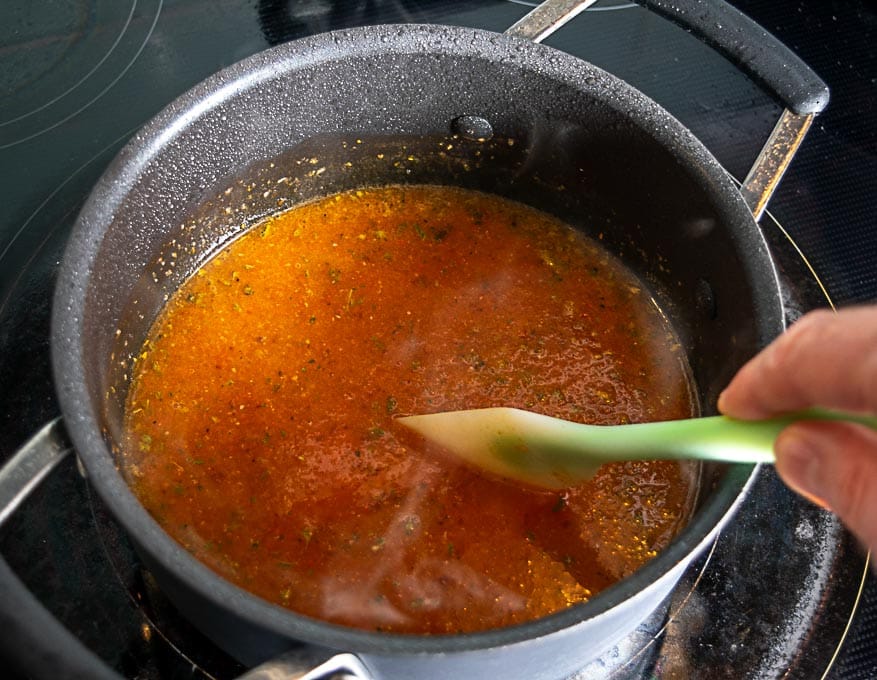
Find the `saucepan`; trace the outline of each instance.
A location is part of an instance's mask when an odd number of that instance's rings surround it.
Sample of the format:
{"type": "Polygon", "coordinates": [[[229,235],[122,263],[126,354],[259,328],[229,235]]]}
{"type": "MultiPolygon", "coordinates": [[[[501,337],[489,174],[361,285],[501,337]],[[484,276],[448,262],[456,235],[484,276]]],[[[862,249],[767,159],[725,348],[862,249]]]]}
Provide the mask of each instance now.
{"type": "Polygon", "coordinates": [[[743,465],[706,465],[696,512],[671,545],[638,571],[585,603],[525,624],[477,633],[442,636],[395,635],[351,629],[303,617],[243,591],[206,568],[170,538],[137,501],[118,470],[114,452],[127,376],[125,366],[166,298],[210,254],[278,206],[278,179],[296,180],[287,204],[362,184],[411,182],[454,183],[512,197],[554,214],[601,240],[650,285],[678,332],[690,361],[702,413],[713,412],[717,394],[744,361],[785,329],[777,275],[756,220],[814,116],[828,103],[827,88],[798,58],[733,8],[718,2],[644,0],[640,3],[697,33],[764,85],[787,108],[741,190],[686,127],[637,90],[595,66],[536,42],[591,3],[554,1],[543,4],[504,34],[439,25],[373,26],[319,35],[277,46],[223,70],[178,98],[133,137],[100,179],[78,218],[61,266],[53,308],[52,359],[62,417],[33,437],[0,474],[5,513],[71,447],[79,458],[90,481],[173,603],[205,633],[246,664],[255,666],[303,643],[341,654],[334,666],[374,677],[565,677],[613,646],[663,603],[686,568],[731,517],[749,487],[756,469],[743,465]],[[431,154],[447,138],[455,140],[454,153],[431,154]],[[320,158],[319,167],[298,167],[294,159],[320,158]]]}

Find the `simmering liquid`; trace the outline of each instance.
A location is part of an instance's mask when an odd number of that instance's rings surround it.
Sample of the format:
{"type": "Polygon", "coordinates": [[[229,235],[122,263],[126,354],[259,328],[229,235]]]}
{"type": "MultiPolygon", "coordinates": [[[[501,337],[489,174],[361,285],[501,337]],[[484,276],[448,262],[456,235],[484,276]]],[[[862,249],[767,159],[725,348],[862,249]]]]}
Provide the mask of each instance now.
{"type": "Polygon", "coordinates": [[[121,465],[135,493],[170,535],[216,572],[253,593],[309,616],[359,628],[410,633],[451,633],[487,629],[532,619],[585,600],[636,569],[669,543],[690,512],[696,468],[671,462],[640,462],[606,465],[592,481],[560,492],[529,488],[487,476],[426,445],[394,420],[399,415],[491,406],[513,406],[581,422],[610,424],[687,417],[694,413],[688,374],[677,340],[641,283],[597,244],[545,214],[504,199],[455,188],[432,186],[395,186],[334,195],[268,218],[205,264],[168,302],[139,354],[127,403],[121,465]]]}

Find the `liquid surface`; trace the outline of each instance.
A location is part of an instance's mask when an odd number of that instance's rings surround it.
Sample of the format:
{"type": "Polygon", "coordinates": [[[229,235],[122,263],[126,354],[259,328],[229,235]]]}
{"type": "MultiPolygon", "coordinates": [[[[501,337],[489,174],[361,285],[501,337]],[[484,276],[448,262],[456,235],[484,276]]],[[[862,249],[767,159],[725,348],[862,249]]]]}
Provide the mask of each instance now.
{"type": "Polygon", "coordinates": [[[486,629],[525,621],[583,601],[635,570],[669,543],[689,513],[695,468],[665,461],[605,465],[591,482],[560,492],[530,489],[486,477],[425,444],[393,420],[399,415],[493,406],[514,406],[582,422],[610,424],[687,417],[693,413],[687,373],[674,335],[640,283],[596,244],[544,214],[503,199],[447,187],[415,186],[363,190],[330,197],[269,218],[204,265],[171,299],[138,356],[127,406],[121,465],[138,498],[172,536],[208,566],[244,588],[302,614],[360,628],[411,633],[452,633],[486,629]]]}

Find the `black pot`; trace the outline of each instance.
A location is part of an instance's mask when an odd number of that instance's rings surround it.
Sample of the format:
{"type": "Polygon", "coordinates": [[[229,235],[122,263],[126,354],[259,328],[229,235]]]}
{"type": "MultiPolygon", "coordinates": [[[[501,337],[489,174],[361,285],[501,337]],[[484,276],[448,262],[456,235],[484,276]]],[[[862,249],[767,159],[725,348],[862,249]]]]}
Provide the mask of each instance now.
{"type": "MultiPolygon", "coordinates": [[[[124,148],[95,188],[79,218],[62,264],[53,312],[53,362],[65,427],[94,487],[137,546],[144,561],[173,601],[198,627],[246,664],[260,663],[301,642],[358,655],[374,677],[564,677],[611,647],[664,601],[691,560],[712,540],[744,495],[753,474],[752,466],[708,464],[704,468],[699,502],[691,522],[665,551],[632,576],[585,603],[530,623],[487,632],[450,636],[388,635],[344,628],[302,617],[242,591],[203,566],[165,534],[134,497],[116,467],[114,449],[120,429],[127,357],[136,350],[165,299],[205,257],[276,206],[278,179],[285,176],[288,202],[355,186],[399,182],[452,183],[502,194],[551,212],[602,241],[648,283],[683,340],[694,373],[702,411],[712,412],[718,392],[743,362],[783,330],[783,313],[774,266],[747,204],[724,170],[682,125],[641,93],[590,64],[517,37],[454,27],[402,25],[363,28],[306,38],[256,55],[208,79],[165,109],[124,148]],[[435,151],[455,132],[454,153],[435,151]],[[301,167],[296,160],[317,157],[317,167],[301,167]]],[[[824,90],[804,84],[786,97],[807,114],[825,104],[824,90]]],[[[761,53],[788,64],[788,54],[773,43],[759,42],[761,53]]],[[[813,75],[795,61],[795,84],[813,75]]],[[[693,15],[714,27],[713,16],[693,15]]],[[[770,66],[759,74],[771,82],[770,66]]]]}

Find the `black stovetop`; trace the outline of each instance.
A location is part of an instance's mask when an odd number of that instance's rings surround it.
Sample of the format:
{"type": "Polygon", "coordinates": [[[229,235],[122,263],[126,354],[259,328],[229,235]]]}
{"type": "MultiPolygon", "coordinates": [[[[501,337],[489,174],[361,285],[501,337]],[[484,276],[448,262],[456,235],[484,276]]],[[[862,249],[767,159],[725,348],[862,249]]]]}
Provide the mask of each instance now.
{"type": "MultiPolygon", "coordinates": [[[[57,264],[78,210],[101,171],[133,132],[176,96],[215,71],[274,43],[329,29],[379,22],[437,22],[504,30],[535,4],[521,0],[299,0],[50,0],[40,3],[7,1],[0,8],[0,358],[0,463],[57,411],[48,364],[49,308],[57,264]]],[[[794,497],[766,470],[739,515],[710,552],[687,573],[670,603],[673,619],[635,663],[604,659],[579,677],[774,677],[856,679],[877,677],[877,589],[855,544],[831,516],[794,497]]],[[[815,124],[761,223],[781,270],[790,320],[809,308],[877,300],[877,11],[865,0],[827,2],[735,0],[735,4],[783,40],[830,84],[833,102],[815,124]]],[[[70,459],[61,465],[0,531],[0,553],[38,601],[120,675],[143,678],[234,678],[244,670],[181,619],[137,559],[70,459]]],[[[657,100],[689,127],[736,177],[743,177],[779,114],[779,108],[732,67],[682,31],[624,0],[604,0],[546,41],[610,70],[657,100]]],[[[10,611],[9,601],[0,600],[6,630],[0,641],[0,668],[10,674],[63,677],[64,659],[54,659],[52,636],[29,636],[12,629],[28,611],[10,611]]],[[[638,650],[638,638],[621,655],[638,650]]]]}

